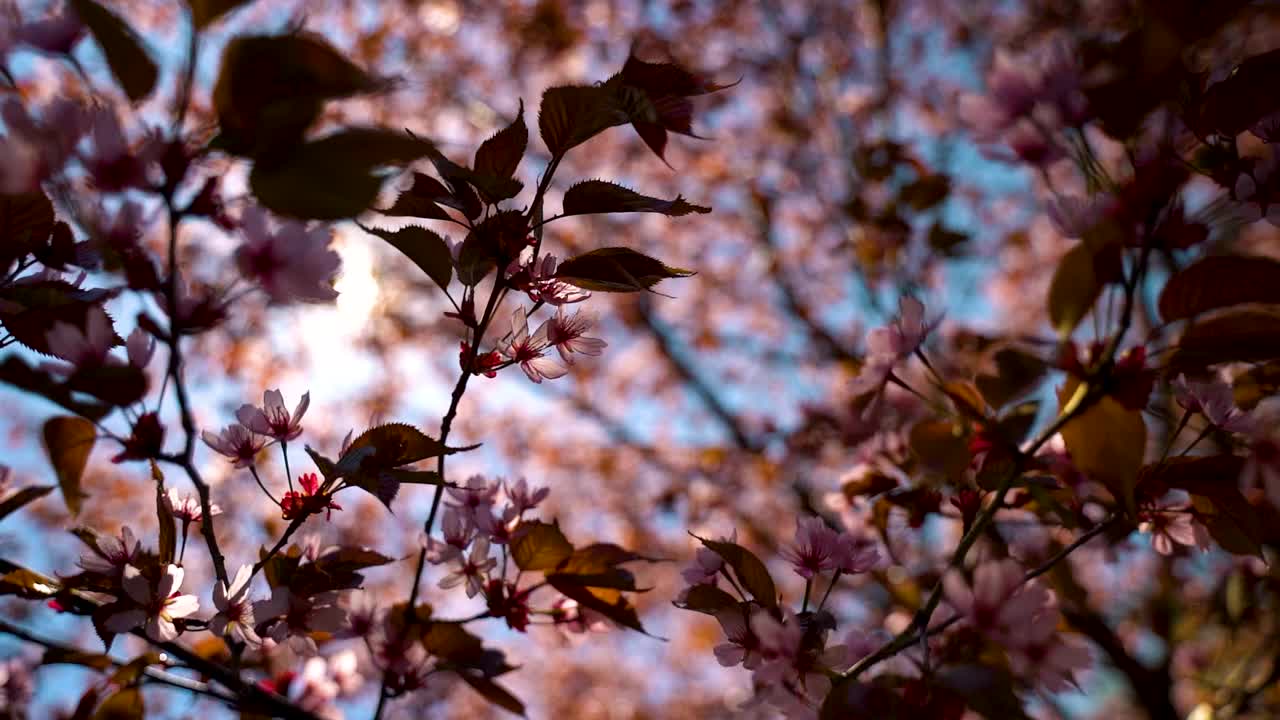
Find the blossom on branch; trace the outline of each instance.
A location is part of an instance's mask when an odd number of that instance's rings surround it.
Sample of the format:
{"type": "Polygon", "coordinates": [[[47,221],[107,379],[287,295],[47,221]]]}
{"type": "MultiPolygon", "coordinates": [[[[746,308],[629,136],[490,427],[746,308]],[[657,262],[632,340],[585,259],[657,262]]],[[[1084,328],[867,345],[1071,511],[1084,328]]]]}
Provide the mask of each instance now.
{"type": "Polygon", "coordinates": [[[209,628],[215,635],[228,636],[236,641],[256,646],[262,642],[255,630],[255,620],[253,603],[247,598],[252,574],[252,565],[242,565],[229,585],[219,582],[215,586],[213,592],[213,602],[218,611],[210,621],[209,628]]]}
{"type": "Polygon", "coordinates": [[[254,465],[256,456],[266,445],[267,441],[265,437],[254,433],[239,423],[234,423],[229,425],[218,435],[205,430],[201,436],[205,444],[216,452],[232,460],[234,467],[240,468],[250,467],[254,465]]]}
{"type": "Polygon", "coordinates": [[[130,564],[124,568],[122,585],[126,595],[136,606],[113,614],[106,619],[105,626],[113,632],[123,633],[145,625],[146,636],[157,642],[169,642],[180,634],[173,620],[184,618],[196,612],[199,606],[197,598],[191,595],[182,595],[178,591],[184,576],[184,569],[177,565],[170,564],[163,567],[160,575],[154,582],[130,564]]]}
{"type": "Polygon", "coordinates": [[[245,403],[236,411],[236,416],[240,423],[253,432],[272,438],[277,441],[284,442],[296,439],[302,432],[300,422],[309,407],[309,392],[305,392],[291,415],[285,405],[280,391],[276,389],[264,391],[264,402],[261,408],[245,403]]]}

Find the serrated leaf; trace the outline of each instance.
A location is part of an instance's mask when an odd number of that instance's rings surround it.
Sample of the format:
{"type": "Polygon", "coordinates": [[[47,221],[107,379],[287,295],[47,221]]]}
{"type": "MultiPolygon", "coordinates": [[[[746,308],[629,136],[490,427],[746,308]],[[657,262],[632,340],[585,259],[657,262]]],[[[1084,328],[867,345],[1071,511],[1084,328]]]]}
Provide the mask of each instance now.
{"type": "Polygon", "coordinates": [[[56,474],[66,504],[73,517],[79,513],[83,499],[88,496],[81,490],[81,480],[91,451],[96,440],[96,429],[92,423],[82,418],[61,415],[45,422],[43,429],[43,439],[47,455],[56,474]]]}
{"type": "Polygon", "coordinates": [[[776,587],[764,563],[750,551],[736,543],[698,538],[703,545],[717,554],[733,571],[739,585],[757,601],[767,608],[777,608],[777,592],[776,587]]]}
{"type": "Polygon", "coordinates": [[[555,275],[558,279],[586,290],[606,292],[635,292],[649,289],[664,279],[694,276],[694,271],[668,266],[658,260],[625,247],[607,247],[570,258],[561,263],[555,275]]]}
{"type": "Polygon", "coordinates": [[[291,152],[268,162],[262,160],[256,161],[250,174],[250,187],[261,204],[279,214],[304,219],[333,220],[354,217],[370,207],[381,187],[384,178],[373,173],[379,167],[404,164],[431,153],[435,148],[429,143],[399,132],[373,128],[348,128],[296,147],[291,152]]]}
{"type": "Polygon", "coordinates": [[[1213,256],[1203,258],[1172,276],[1162,290],[1159,300],[1160,315],[1167,322],[1185,319],[1204,312],[1246,303],[1280,304],[1280,261],[1265,257],[1227,256],[1213,256]]]}
{"type": "Polygon", "coordinates": [[[380,468],[395,468],[425,459],[473,449],[479,446],[471,446],[460,448],[448,447],[414,427],[403,423],[389,423],[371,428],[352,441],[343,457],[367,447],[373,448],[374,453],[363,460],[362,467],[376,466],[380,468]]]}
{"type": "Polygon", "coordinates": [[[452,278],[453,260],[451,252],[445,239],[436,233],[421,227],[411,226],[392,231],[360,225],[365,231],[382,238],[412,261],[439,287],[446,290],[452,278]]]}
{"type": "MultiPolygon", "coordinates": [[[[512,178],[525,151],[528,139],[528,131],[523,118],[523,101],[521,100],[515,120],[481,144],[476,153],[473,168],[476,174],[501,180],[512,178]]],[[[494,201],[504,199],[491,197],[494,201]]]]}
{"type": "MultiPolygon", "coordinates": [[[[1147,429],[1140,410],[1128,410],[1111,396],[1103,396],[1061,428],[1061,435],[1075,465],[1081,472],[1104,485],[1128,511],[1134,510],[1134,492],[1145,457],[1147,429]]],[[[1085,391],[1077,378],[1069,377],[1058,394],[1060,407],[1065,407],[1076,393],[1085,391]]]]}
{"type": "Polygon", "coordinates": [[[610,127],[626,124],[630,118],[619,104],[613,92],[602,86],[561,86],[547,89],[543,94],[539,112],[539,129],[544,142],[553,155],[562,155],[570,149],[588,140],[610,127]]]}
{"type": "Polygon", "coordinates": [[[459,675],[464,681],[489,702],[512,713],[523,717],[525,713],[525,705],[509,691],[491,679],[466,672],[460,672],[459,675]]]}
{"type": "Polygon", "coordinates": [[[213,92],[213,105],[219,121],[220,134],[214,144],[230,153],[255,157],[285,154],[301,141],[308,127],[319,117],[324,101],[376,91],[386,87],[386,82],[370,75],[348,60],[321,36],[298,32],[281,35],[243,35],[233,38],[224,49],[218,77],[213,92]]]}
{"type": "Polygon", "coordinates": [[[569,215],[638,212],[657,213],[673,217],[696,213],[710,213],[712,208],[689,203],[680,196],[673,200],[665,200],[644,195],[617,184],[600,180],[587,180],[575,184],[566,191],[563,200],[563,213],[569,215]]]}
{"type": "Polygon", "coordinates": [[[492,215],[474,227],[465,238],[459,250],[457,266],[459,281],[468,286],[476,286],[496,267],[502,267],[519,256],[520,252],[528,246],[527,221],[523,213],[513,210],[507,210],[492,215]]]}
{"type": "Polygon", "coordinates": [[[28,504],[49,494],[55,488],[51,486],[37,486],[25,487],[11,494],[0,503],[0,521],[28,504]]]}
{"type": "Polygon", "coordinates": [[[0,194],[0,267],[7,268],[15,261],[33,250],[50,237],[55,221],[54,207],[48,197],[40,190],[31,193],[19,194],[0,194]]]}
{"type": "Polygon", "coordinates": [[[251,1],[252,0],[186,0],[191,11],[193,24],[196,29],[200,30],[215,22],[225,14],[251,1]]]}
{"type": "Polygon", "coordinates": [[[1168,372],[1170,376],[1185,372],[1190,374],[1212,365],[1227,362],[1243,362],[1258,363],[1280,358],[1280,308],[1228,310],[1197,322],[1185,331],[1177,343],[1168,362],[1168,372]]]}
{"type": "Polygon", "coordinates": [[[390,216],[403,216],[429,219],[450,220],[451,216],[436,203],[454,206],[450,191],[438,180],[419,172],[413,172],[414,183],[411,187],[401,193],[392,207],[378,212],[390,216]]]}
{"type": "Polygon", "coordinates": [[[123,19],[93,0],[72,0],[71,6],[90,31],[102,50],[108,65],[120,86],[132,102],[137,103],[152,92],[158,77],[158,68],[143,47],[141,38],[123,19]]]}
{"type": "Polygon", "coordinates": [[[554,569],[571,556],[574,549],[557,525],[538,521],[532,521],[521,525],[515,538],[511,542],[510,547],[512,558],[519,569],[527,571],[542,571],[554,569]]]}
{"type": "MultiPolygon", "coordinates": [[[[115,293],[100,289],[82,289],[60,280],[43,280],[32,282],[14,283],[0,291],[0,321],[16,340],[31,349],[46,355],[51,355],[48,340],[49,331],[58,323],[66,323],[84,331],[92,313],[111,325],[111,317],[102,308],[102,303],[115,293]]],[[[113,344],[118,345],[124,342],[113,332],[113,344]]]]}

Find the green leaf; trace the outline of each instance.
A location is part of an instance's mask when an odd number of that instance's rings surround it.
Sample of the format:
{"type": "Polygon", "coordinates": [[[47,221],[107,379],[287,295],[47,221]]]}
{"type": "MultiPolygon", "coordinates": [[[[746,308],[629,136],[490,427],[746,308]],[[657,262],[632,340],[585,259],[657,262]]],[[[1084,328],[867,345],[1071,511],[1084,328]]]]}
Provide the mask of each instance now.
{"type": "Polygon", "coordinates": [[[137,687],[129,687],[117,691],[108,697],[98,708],[94,714],[92,720],[142,720],[146,714],[141,690],[137,687]]]}
{"type": "Polygon", "coordinates": [[[1089,312],[1099,297],[1106,282],[1106,277],[1098,271],[1094,251],[1082,243],[1075,246],[1063,256],[1052,278],[1048,296],[1048,314],[1054,328],[1062,339],[1070,336],[1080,322],[1089,312]]]}
{"type": "Polygon", "coordinates": [[[539,114],[539,127],[542,138],[553,155],[560,156],[572,148],[590,139],[608,128],[629,123],[629,117],[611,90],[602,86],[564,86],[547,89],[543,94],[539,114]]]}
{"type": "MultiPolygon", "coordinates": [[[[1128,511],[1134,510],[1134,492],[1145,455],[1147,430],[1141,411],[1127,409],[1111,396],[1103,396],[1061,428],[1061,435],[1075,465],[1081,472],[1104,485],[1128,511]]],[[[1075,378],[1070,376],[1059,393],[1060,407],[1066,407],[1076,393],[1085,392],[1085,387],[1075,378]]]]}
{"type": "Polygon", "coordinates": [[[71,5],[97,41],[115,78],[131,101],[136,103],[150,94],[158,79],[158,68],[143,47],[140,37],[125,21],[93,0],[72,0],[71,5]]]}
{"type": "Polygon", "coordinates": [[[459,672],[458,675],[470,686],[489,702],[512,713],[523,717],[525,713],[525,708],[523,703],[509,691],[491,679],[468,672],[459,672]]]}
{"type": "Polygon", "coordinates": [[[158,525],[158,554],[161,563],[167,564],[173,563],[176,556],[177,548],[176,521],[171,509],[166,499],[163,475],[155,461],[151,460],[151,466],[152,476],[156,483],[156,506],[158,525]]]}
{"type": "Polygon", "coordinates": [[[729,593],[715,585],[707,584],[700,584],[689,587],[682,601],[675,603],[678,608],[713,615],[724,610],[739,607],[738,601],[729,593]]]}
{"type": "Polygon", "coordinates": [[[634,292],[649,289],[664,279],[688,277],[697,274],[693,271],[668,266],[658,260],[625,247],[607,247],[568,259],[559,266],[555,277],[565,282],[587,290],[606,292],[634,292]]]}
{"type": "Polygon", "coordinates": [[[1172,276],[1164,287],[1159,299],[1160,316],[1167,322],[1185,319],[1204,312],[1246,303],[1280,304],[1280,261],[1260,256],[1213,256],[1203,258],[1172,276]]]}
{"type": "Polygon", "coordinates": [[[365,231],[382,238],[416,264],[439,287],[446,290],[452,278],[453,258],[447,243],[440,235],[421,227],[412,226],[393,231],[359,225],[365,231]]]}
{"type": "MultiPolygon", "coordinates": [[[[515,121],[482,143],[477,150],[474,161],[474,170],[477,175],[500,180],[504,180],[512,178],[525,151],[528,139],[528,131],[523,118],[523,101],[521,100],[515,121]]],[[[507,198],[490,196],[490,200],[495,201],[507,198]]]]}
{"type": "Polygon", "coordinates": [[[719,555],[732,570],[739,584],[758,602],[767,608],[772,609],[777,607],[777,592],[776,587],[764,563],[750,551],[733,542],[710,540],[694,536],[706,547],[719,555]]]}
{"type": "Polygon", "coordinates": [[[513,559],[519,569],[527,571],[542,571],[554,569],[571,556],[574,549],[557,525],[539,521],[532,521],[521,525],[510,547],[513,559]]]}
{"type": "Polygon", "coordinates": [[[200,30],[215,22],[223,15],[251,1],[252,0],[186,0],[190,8],[194,27],[200,30]]]}
{"type": "Polygon", "coordinates": [[[689,203],[679,196],[674,200],[667,200],[646,196],[615,183],[599,180],[586,180],[571,186],[566,192],[563,199],[563,213],[569,215],[638,212],[652,212],[674,217],[695,213],[711,213],[711,208],[689,203]]]}
{"type": "Polygon", "coordinates": [[[67,416],[59,416],[46,421],[43,428],[43,439],[47,455],[56,474],[66,505],[73,516],[79,514],[83,499],[88,496],[81,490],[81,480],[91,451],[96,440],[96,429],[92,423],[82,418],[67,416]]]}
{"type": "Polygon", "coordinates": [[[37,486],[24,487],[0,502],[0,520],[15,512],[30,503],[52,492],[53,486],[37,486]]]}
{"type": "Polygon", "coordinates": [[[25,569],[18,569],[7,573],[0,577],[0,596],[7,595],[14,595],[27,599],[45,599],[55,594],[59,588],[59,582],[35,572],[25,569]]]}
{"type": "Polygon", "coordinates": [[[72,664],[92,668],[99,671],[104,671],[114,666],[114,662],[107,655],[77,650],[72,648],[52,647],[45,651],[41,660],[41,665],[66,664],[72,664]]]}
{"type": "Polygon", "coordinates": [[[373,173],[377,168],[407,163],[431,153],[435,148],[429,143],[400,132],[371,128],[348,128],[296,147],[286,156],[255,162],[250,175],[250,186],[260,203],[279,214],[305,219],[334,220],[354,217],[370,207],[381,188],[383,177],[373,173]]]}

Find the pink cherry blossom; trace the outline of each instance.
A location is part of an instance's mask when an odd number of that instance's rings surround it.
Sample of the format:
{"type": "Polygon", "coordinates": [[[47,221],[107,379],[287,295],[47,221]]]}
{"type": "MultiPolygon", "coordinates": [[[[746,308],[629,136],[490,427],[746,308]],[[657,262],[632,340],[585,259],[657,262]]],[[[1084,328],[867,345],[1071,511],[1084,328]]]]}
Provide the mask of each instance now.
{"type": "Polygon", "coordinates": [[[782,550],[782,556],[793,565],[794,571],[802,577],[810,579],[819,574],[836,568],[838,555],[841,551],[839,533],[828,527],[820,517],[797,518],[797,528],[794,543],[782,550]]]}
{"type": "Polygon", "coordinates": [[[136,368],[145,369],[152,358],[156,345],[155,338],[140,328],[135,328],[126,339],[126,347],[129,364],[136,368]]]}
{"type": "Polygon", "coordinates": [[[472,513],[457,506],[447,504],[442,514],[441,529],[444,538],[443,542],[427,537],[427,559],[435,565],[454,560],[470,545],[476,531],[472,513]]]}
{"type": "Polygon", "coordinates": [[[835,569],[846,574],[853,574],[864,573],[874,568],[880,562],[880,555],[876,546],[871,541],[841,532],[838,538],[834,559],[835,569]]]}
{"type": "Polygon", "coordinates": [[[510,342],[499,352],[509,361],[518,363],[529,379],[536,383],[541,383],[543,379],[556,379],[567,373],[567,369],[544,355],[545,351],[551,344],[548,335],[548,322],[542,323],[531,336],[527,324],[526,310],[519,306],[512,314],[510,342]]]}
{"type": "Polygon", "coordinates": [[[446,505],[456,508],[465,515],[468,521],[473,525],[478,522],[480,517],[489,512],[501,487],[501,481],[489,483],[481,475],[474,475],[468,478],[466,485],[459,487],[446,487],[447,496],[446,505]]]}
{"type": "Polygon", "coordinates": [[[685,581],[691,585],[714,584],[720,571],[724,566],[724,562],[720,555],[708,548],[702,547],[695,552],[694,562],[688,567],[682,570],[681,574],[685,581]]]}
{"type": "MultiPolygon", "coordinates": [[[[183,495],[173,488],[168,488],[164,497],[166,503],[173,515],[180,520],[187,522],[199,522],[203,517],[203,511],[199,498],[189,494],[183,495]]],[[[210,516],[216,516],[222,513],[222,509],[216,504],[210,502],[210,516]]]]}
{"type": "Polygon", "coordinates": [[[255,619],[253,605],[247,596],[252,575],[252,565],[242,565],[229,585],[220,582],[215,585],[213,592],[213,601],[218,612],[210,619],[209,629],[216,635],[229,636],[236,641],[256,646],[262,642],[255,630],[255,619]]]}
{"type": "Polygon", "coordinates": [[[900,301],[899,316],[888,325],[871,331],[868,336],[866,357],[859,375],[854,381],[851,390],[854,394],[860,395],[881,390],[896,366],[905,360],[921,346],[928,336],[941,323],[941,317],[926,318],[924,305],[914,298],[905,296],[900,301]]]}
{"type": "Polygon", "coordinates": [[[196,612],[199,606],[197,598],[191,595],[182,595],[178,591],[184,576],[183,567],[170,564],[164,567],[160,576],[154,583],[131,565],[124,568],[122,585],[128,599],[137,606],[116,612],[107,618],[105,625],[112,632],[123,633],[145,625],[146,636],[157,642],[169,642],[180,634],[173,620],[186,617],[196,612]]]}
{"type": "Polygon", "coordinates": [[[741,608],[730,608],[716,612],[715,616],[725,634],[727,641],[714,647],[713,651],[720,665],[726,667],[742,664],[746,669],[753,670],[759,666],[762,660],[759,640],[751,630],[746,615],[741,608]]]}
{"type": "Polygon", "coordinates": [[[472,545],[469,556],[456,558],[457,568],[443,578],[439,583],[439,587],[446,589],[452,588],[465,583],[465,589],[468,597],[474,597],[483,591],[488,578],[488,573],[497,563],[496,559],[489,557],[489,539],[483,536],[476,539],[472,545]]]}
{"type": "Polygon", "coordinates": [[[536,508],[550,493],[550,488],[542,487],[531,489],[526,479],[522,477],[514,483],[504,483],[505,493],[515,514],[519,515],[536,508]]]}
{"type": "Polygon", "coordinates": [[[328,227],[321,225],[308,230],[304,224],[293,221],[281,222],[273,233],[270,229],[265,211],[255,206],[246,209],[240,221],[246,240],[235,252],[236,264],[243,275],[259,284],[274,303],[303,302],[331,302],[338,296],[332,282],[341,265],[340,255],[329,248],[331,234],[328,227]]]}
{"type": "Polygon", "coordinates": [[[324,592],[309,596],[296,594],[286,587],[274,587],[270,599],[253,603],[252,611],[259,624],[267,624],[267,635],[277,643],[287,642],[297,652],[307,655],[315,655],[317,648],[315,642],[310,636],[311,632],[339,633],[348,625],[346,610],[338,605],[338,593],[334,591],[324,592]]]}
{"type": "Polygon", "coordinates": [[[1177,508],[1157,508],[1141,514],[1145,518],[1139,525],[1139,531],[1151,534],[1153,548],[1162,555],[1171,555],[1177,545],[1196,547],[1205,552],[1210,548],[1210,539],[1207,529],[1195,520],[1189,509],[1177,508]]]}
{"type": "Polygon", "coordinates": [[[273,438],[278,441],[285,442],[296,439],[302,432],[300,422],[309,407],[309,392],[304,393],[291,416],[284,403],[283,397],[279,389],[264,392],[264,405],[260,408],[246,403],[237,410],[236,415],[241,424],[255,433],[273,438]]]}
{"type": "Polygon", "coordinates": [[[253,466],[257,455],[265,446],[267,442],[265,437],[255,434],[239,423],[234,423],[227,426],[220,434],[215,434],[205,430],[202,434],[202,440],[214,451],[231,459],[234,467],[241,468],[253,466]]]}
{"type": "Polygon", "coordinates": [[[1264,487],[1272,504],[1280,506],[1280,397],[1270,397],[1260,402],[1254,409],[1253,413],[1256,423],[1249,434],[1249,445],[1250,453],[1242,470],[1240,482],[1246,487],[1264,487]]]}
{"type": "Polygon", "coordinates": [[[547,330],[547,341],[555,347],[565,363],[573,365],[572,355],[576,353],[591,356],[600,356],[607,344],[604,340],[585,336],[595,323],[594,315],[578,310],[570,317],[561,306],[550,321],[547,330]]]}
{"type": "Polygon", "coordinates": [[[1173,388],[1176,400],[1187,412],[1203,414],[1210,423],[1229,432],[1248,433],[1254,428],[1254,419],[1235,406],[1234,397],[1230,386],[1217,379],[1206,382],[1188,381],[1184,374],[1180,374],[1173,382],[1173,388]]]}
{"type": "Polygon", "coordinates": [[[134,535],[130,527],[122,526],[119,537],[101,536],[96,537],[96,549],[84,555],[79,559],[78,564],[87,571],[108,575],[119,575],[127,565],[133,563],[141,549],[141,544],[134,535]]]}
{"type": "Polygon", "coordinates": [[[76,368],[94,368],[106,365],[116,365],[123,364],[109,353],[117,340],[110,319],[102,309],[95,306],[87,309],[84,330],[69,323],[57,322],[48,333],[47,340],[50,353],[68,362],[76,368]]]}

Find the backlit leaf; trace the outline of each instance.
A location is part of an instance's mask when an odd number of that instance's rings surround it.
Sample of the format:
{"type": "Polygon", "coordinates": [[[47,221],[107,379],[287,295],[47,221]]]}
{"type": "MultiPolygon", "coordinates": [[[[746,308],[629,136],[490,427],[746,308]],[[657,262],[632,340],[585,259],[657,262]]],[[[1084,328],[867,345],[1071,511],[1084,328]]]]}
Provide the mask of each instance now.
{"type": "Polygon", "coordinates": [[[52,492],[54,486],[29,486],[11,494],[0,503],[0,520],[15,512],[30,503],[52,492]]]}
{"type": "Polygon", "coordinates": [[[776,587],[764,563],[750,551],[736,543],[698,538],[707,548],[718,554],[732,570],[740,586],[758,602],[770,609],[777,607],[777,592],[776,587]]]}
{"type": "Polygon", "coordinates": [[[129,687],[117,691],[106,698],[93,715],[93,720],[142,720],[145,715],[143,697],[139,687],[129,687]]]}
{"type": "Polygon", "coordinates": [[[452,278],[453,260],[448,244],[440,235],[424,228],[412,226],[393,231],[360,225],[365,231],[381,237],[411,260],[430,277],[434,283],[446,290],[452,278]]]}
{"type": "Polygon", "coordinates": [[[72,0],[71,5],[97,41],[114,76],[131,101],[136,103],[150,94],[158,79],[158,69],[142,45],[141,38],[123,19],[93,0],[72,0]]]}
{"type": "MultiPolygon", "coordinates": [[[[1112,397],[1104,395],[1062,427],[1061,434],[1074,463],[1081,472],[1102,484],[1129,510],[1134,509],[1134,490],[1145,455],[1147,430],[1141,411],[1127,409],[1112,397]]],[[[1084,391],[1077,378],[1069,377],[1059,393],[1060,406],[1066,406],[1075,393],[1084,391]]]]}
{"type": "Polygon", "coordinates": [[[956,479],[968,468],[971,458],[967,441],[963,434],[958,433],[954,423],[947,421],[937,421],[923,420],[912,426],[909,436],[909,447],[917,459],[929,470],[950,479],[956,479]]]}
{"type": "Polygon", "coordinates": [[[286,153],[301,140],[306,130],[318,117],[325,101],[384,89],[388,83],[370,75],[348,60],[321,36],[299,32],[280,35],[244,35],[233,38],[224,49],[218,77],[213,92],[213,105],[219,120],[220,134],[214,144],[231,153],[256,157],[286,153]]]}
{"type": "MultiPolygon", "coordinates": [[[[482,143],[477,150],[474,161],[474,170],[477,174],[500,179],[508,179],[513,176],[526,149],[528,138],[528,131],[523,118],[523,103],[521,100],[515,121],[482,143]]],[[[496,200],[506,198],[490,198],[496,200]]]]}
{"type": "Polygon", "coordinates": [[[54,226],[55,218],[53,206],[48,197],[40,191],[23,194],[0,194],[0,267],[7,267],[20,257],[30,252],[49,237],[54,226]]]}
{"type": "Polygon", "coordinates": [[[1213,256],[1203,258],[1172,276],[1164,287],[1159,299],[1160,316],[1167,322],[1188,318],[1203,312],[1245,303],[1263,303],[1280,304],[1280,261],[1263,257],[1227,256],[1213,256]]]}
{"type": "Polygon", "coordinates": [[[1048,312],[1051,323],[1061,337],[1068,337],[1093,306],[1102,292],[1104,283],[1095,271],[1093,252],[1083,243],[1075,246],[1063,256],[1052,278],[1048,298],[1048,312]]]}
{"type": "Polygon", "coordinates": [[[158,465],[152,459],[151,464],[153,478],[156,482],[156,508],[158,524],[158,553],[161,563],[168,564],[174,562],[177,550],[176,520],[166,498],[163,477],[158,465]]]}
{"type": "Polygon", "coordinates": [[[61,406],[67,410],[92,420],[100,419],[112,410],[110,406],[95,402],[82,400],[73,395],[70,388],[52,378],[47,372],[31,367],[21,358],[10,356],[0,363],[0,380],[13,386],[43,397],[61,406]]]}
{"type": "Polygon", "coordinates": [[[573,553],[573,547],[565,537],[557,525],[538,521],[533,521],[521,525],[510,545],[512,558],[519,569],[529,571],[542,571],[554,569],[573,553]]]}
{"type": "Polygon", "coordinates": [[[0,576],[0,595],[14,595],[28,599],[45,599],[55,594],[59,588],[59,584],[54,580],[33,571],[25,569],[17,569],[0,576]]]}
{"type": "Polygon", "coordinates": [[[370,128],[349,128],[296,147],[287,155],[255,163],[250,174],[250,187],[262,205],[280,214],[305,219],[333,220],[353,217],[367,210],[376,198],[384,178],[374,173],[377,168],[408,163],[431,152],[434,148],[431,144],[399,132],[370,128]]]}
{"type": "Polygon", "coordinates": [[[49,419],[43,426],[43,439],[47,455],[55,471],[66,505],[73,516],[79,513],[83,499],[88,496],[81,490],[81,481],[88,458],[96,439],[96,429],[92,422],[78,417],[62,416],[49,419]]]}
{"type": "Polygon", "coordinates": [[[557,269],[556,278],[586,290],[606,292],[636,292],[651,288],[663,279],[694,276],[694,271],[671,267],[653,258],[625,247],[606,247],[567,259],[557,269]]]}
{"type": "Polygon", "coordinates": [[[378,211],[389,216],[417,217],[427,219],[448,220],[452,218],[439,204],[444,204],[451,207],[455,204],[451,199],[451,193],[439,180],[419,172],[413,172],[414,183],[411,187],[401,193],[392,207],[378,211]]]}
{"type": "Polygon", "coordinates": [[[1171,376],[1181,372],[1193,373],[1211,365],[1227,362],[1263,362],[1280,358],[1280,308],[1230,310],[1218,315],[1200,320],[1182,334],[1168,363],[1168,369],[1171,376]]]}
{"type": "Polygon", "coordinates": [[[523,717],[526,713],[523,703],[509,691],[491,679],[468,672],[460,672],[459,675],[464,681],[489,702],[510,712],[523,717]]]}
{"type": "Polygon", "coordinates": [[[252,0],[186,0],[191,10],[193,26],[198,30],[202,29],[216,21],[223,15],[251,1],[252,0]]]}
{"type": "Polygon", "coordinates": [[[615,183],[599,180],[587,180],[575,184],[566,191],[563,200],[563,212],[567,215],[638,212],[660,213],[669,216],[681,216],[693,213],[710,213],[712,208],[687,203],[680,195],[674,200],[667,200],[646,196],[615,183]]]}
{"type": "Polygon", "coordinates": [[[614,93],[602,86],[564,86],[550,88],[544,92],[539,112],[539,127],[542,138],[553,155],[562,155],[570,149],[588,140],[610,127],[626,124],[629,120],[625,111],[617,102],[614,93]]]}
{"type": "Polygon", "coordinates": [[[731,594],[715,585],[707,584],[692,585],[685,594],[682,601],[677,601],[675,604],[682,609],[713,615],[723,610],[737,607],[739,603],[731,594]]]}

